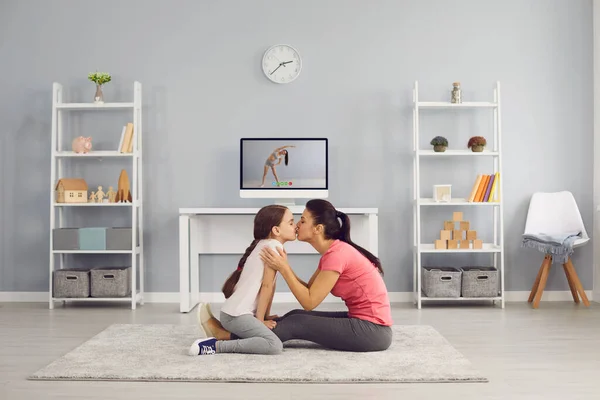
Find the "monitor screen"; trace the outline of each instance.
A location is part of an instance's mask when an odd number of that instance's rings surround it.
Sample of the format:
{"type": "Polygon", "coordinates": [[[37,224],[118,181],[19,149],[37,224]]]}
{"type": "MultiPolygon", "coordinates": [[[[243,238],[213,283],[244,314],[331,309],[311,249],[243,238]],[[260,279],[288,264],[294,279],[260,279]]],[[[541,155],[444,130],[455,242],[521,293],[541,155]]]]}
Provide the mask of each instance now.
{"type": "Polygon", "coordinates": [[[242,138],[240,144],[240,190],[328,190],[328,140],[324,138],[242,138]]]}

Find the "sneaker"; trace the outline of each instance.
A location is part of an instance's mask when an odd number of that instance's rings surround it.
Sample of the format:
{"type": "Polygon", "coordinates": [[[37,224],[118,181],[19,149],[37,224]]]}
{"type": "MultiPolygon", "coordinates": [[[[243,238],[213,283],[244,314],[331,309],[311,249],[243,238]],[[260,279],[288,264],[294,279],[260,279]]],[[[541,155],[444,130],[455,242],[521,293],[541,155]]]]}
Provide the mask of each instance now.
{"type": "Polygon", "coordinates": [[[216,354],[216,344],[217,340],[213,337],[209,338],[197,339],[191,346],[189,350],[189,355],[193,356],[200,355],[212,355],[216,354]]]}
{"type": "Polygon", "coordinates": [[[198,323],[200,330],[204,332],[205,337],[213,337],[215,336],[208,325],[207,321],[214,317],[211,311],[210,307],[208,303],[199,303],[197,313],[198,323]]]}

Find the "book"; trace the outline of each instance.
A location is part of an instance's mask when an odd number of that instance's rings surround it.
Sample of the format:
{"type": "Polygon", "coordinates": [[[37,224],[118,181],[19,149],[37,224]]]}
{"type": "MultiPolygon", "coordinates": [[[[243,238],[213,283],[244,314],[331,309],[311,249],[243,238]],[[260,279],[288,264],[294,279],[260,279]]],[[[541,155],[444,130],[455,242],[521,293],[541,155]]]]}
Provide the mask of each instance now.
{"type": "Polygon", "coordinates": [[[490,193],[493,182],[495,178],[495,175],[490,175],[490,179],[489,179],[485,193],[483,200],[483,202],[487,202],[489,201],[490,193]]]}
{"type": "Polygon", "coordinates": [[[473,186],[469,198],[466,200],[469,202],[473,202],[478,188],[482,178],[482,174],[478,174],[473,186]]]}
{"type": "Polygon", "coordinates": [[[129,144],[127,152],[129,153],[133,153],[133,149],[135,140],[134,135],[134,128],[132,124],[131,131],[131,139],[129,142],[129,144]]]}
{"type": "Polygon", "coordinates": [[[127,123],[126,128],[125,136],[121,147],[120,150],[121,153],[130,153],[129,149],[132,144],[133,128],[133,124],[131,123],[127,123]]]}
{"type": "Polygon", "coordinates": [[[482,179],[475,197],[475,202],[481,202],[483,198],[485,189],[488,181],[489,181],[489,175],[483,175],[482,179]]]}
{"type": "Polygon", "coordinates": [[[497,187],[499,191],[499,172],[495,173],[495,178],[491,189],[489,198],[488,202],[495,202],[499,201],[499,197],[497,191],[497,187]]]}
{"type": "Polygon", "coordinates": [[[123,126],[119,144],[118,146],[117,151],[122,152],[121,150],[123,147],[124,137],[125,139],[126,126],[123,126]]]}

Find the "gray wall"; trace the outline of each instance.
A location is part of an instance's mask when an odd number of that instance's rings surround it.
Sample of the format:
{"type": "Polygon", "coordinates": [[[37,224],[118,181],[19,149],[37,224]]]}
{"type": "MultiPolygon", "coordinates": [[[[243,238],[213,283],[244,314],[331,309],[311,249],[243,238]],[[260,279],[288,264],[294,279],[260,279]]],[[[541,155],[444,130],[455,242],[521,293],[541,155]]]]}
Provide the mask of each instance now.
{"type": "MultiPolygon", "coordinates": [[[[104,88],[107,101],[129,100],[134,79],[144,83],[144,142],[147,291],[178,292],[177,210],[181,207],[224,207],[261,206],[269,201],[239,198],[239,138],[273,136],[302,137],[327,136],[330,140],[330,199],[337,207],[378,207],[380,211],[380,255],[386,272],[385,279],[390,291],[412,290],[411,223],[412,135],[411,92],[415,79],[420,81],[422,99],[446,100],[453,81],[462,81],[465,99],[490,100],[494,81],[502,82],[506,264],[506,289],[529,290],[542,259],[535,251],[519,248],[530,195],[536,191],[572,190],[589,231],[592,235],[592,1],[538,0],[482,1],[478,0],[362,1],[104,1],[100,12],[92,11],[97,1],[0,1],[0,50],[1,228],[0,291],[47,291],[48,285],[50,126],[52,81],[62,82],[70,101],[91,101],[95,87],[85,79],[91,70],[110,71],[115,79],[104,88]],[[261,56],[274,43],[288,43],[299,49],[304,61],[301,77],[289,85],[273,85],[261,74],[261,56]]],[[[490,116],[480,110],[459,115],[432,113],[422,122],[424,146],[433,135],[442,134],[459,148],[475,133],[489,136],[490,116]]],[[[492,168],[466,160],[431,161],[424,168],[424,195],[434,183],[452,183],[455,195],[470,188],[476,175],[492,168]]],[[[67,125],[70,137],[81,134],[93,136],[98,148],[115,145],[128,115],[83,113],[67,125]]],[[[216,292],[236,264],[236,256],[202,257],[201,290],[216,292]]],[[[88,173],[92,185],[115,183],[120,169],[107,163],[85,163],[78,171],[88,173]]],[[[573,259],[586,290],[592,287],[592,247],[586,245],[573,259]]],[[[73,224],[124,223],[117,210],[100,210],[98,215],[75,215],[73,224]]],[[[450,209],[429,210],[424,240],[430,240],[450,209]]],[[[291,261],[306,278],[317,263],[314,256],[297,256],[291,261]]],[[[548,285],[549,290],[569,289],[561,269],[553,268],[548,285]]],[[[466,215],[483,235],[488,235],[489,215],[473,213],[466,215]]],[[[78,259],[79,264],[117,261],[78,259]]]]}

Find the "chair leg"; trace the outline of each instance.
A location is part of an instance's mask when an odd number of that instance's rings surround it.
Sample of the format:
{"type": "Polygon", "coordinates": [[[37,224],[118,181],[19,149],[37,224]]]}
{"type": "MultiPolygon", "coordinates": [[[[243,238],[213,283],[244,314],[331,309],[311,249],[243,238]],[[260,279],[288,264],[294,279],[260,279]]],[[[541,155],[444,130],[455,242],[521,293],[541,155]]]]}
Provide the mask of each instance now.
{"type": "Polygon", "coordinates": [[[533,300],[537,291],[543,271],[545,266],[546,261],[545,257],[540,267],[533,285],[528,300],[530,304],[533,300]]]}
{"type": "Polygon", "coordinates": [[[543,261],[541,274],[539,284],[536,290],[533,303],[533,308],[538,308],[542,297],[543,291],[545,287],[551,266],[552,262],[552,258],[550,255],[546,255],[543,261]]]}
{"type": "Polygon", "coordinates": [[[589,307],[589,301],[581,283],[578,277],[575,269],[570,258],[567,261],[566,265],[569,272],[569,274],[574,285],[581,298],[581,299],[586,307],[589,307]]]}
{"type": "Polygon", "coordinates": [[[570,273],[570,271],[567,263],[564,263],[563,266],[572,295],[573,298],[575,303],[579,304],[580,300],[577,291],[577,289],[574,284],[574,281],[570,273]]]}

